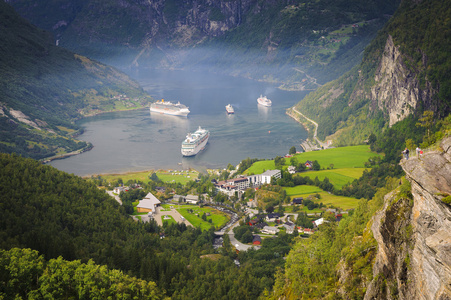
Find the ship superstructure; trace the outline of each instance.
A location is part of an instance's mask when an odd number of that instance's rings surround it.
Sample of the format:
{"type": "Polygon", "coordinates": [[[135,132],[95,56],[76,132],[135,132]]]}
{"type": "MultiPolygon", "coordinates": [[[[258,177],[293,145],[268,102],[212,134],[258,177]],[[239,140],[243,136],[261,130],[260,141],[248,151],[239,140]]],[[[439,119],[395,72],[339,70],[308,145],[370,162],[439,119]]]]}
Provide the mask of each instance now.
{"type": "Polygon", "coordinates": [[[260,96],[257,100],[260,105],[266,106],[270,106],[272,105],[272,101],[265,96],[260,95],[260,96]]]}
{"type": "Polygon", "coordinates": [[[159,113],[186,117],[190,112],[188,107],[184,105],[179,102],[177,103],[173,103],[169,101],[164,101],[164,99],[161,100],[151,104],[150,107],[150,111],[159,113]]]}
{"type": "Polygon", "coordinates": [[[210,133],[207,129],[203,129],[199,126],[198,130],[197,130],[193,133],[188,133],[185,140],[182,142],[181,151],[182,155],[185,156],[194,156],[200,151],[204,149],[208,141],[210,133]]]}
{"type": "Polygon", "coordinates": [[[225,107],[228,114],[234,114],[234,109],[231,104],[229,104],[226,106],[225,107]]]}

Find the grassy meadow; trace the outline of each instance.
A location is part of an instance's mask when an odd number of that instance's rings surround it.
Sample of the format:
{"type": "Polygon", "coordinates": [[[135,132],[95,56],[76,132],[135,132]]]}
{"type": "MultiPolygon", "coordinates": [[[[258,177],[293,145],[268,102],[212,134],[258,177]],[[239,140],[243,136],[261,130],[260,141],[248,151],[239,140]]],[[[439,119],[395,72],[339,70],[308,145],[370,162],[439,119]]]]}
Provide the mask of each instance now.
{"type": "MultiPolygon", "coordinates": [[[[346,210],[356,208],[360,200],[355,198],[334,195],[322,190],[319,187],[307,185],[301,185],[293,187],[286,187],[284,188],[288,195],[292,198],[301,197],[305,198],[310,195],[318,193],[322,198],[314,202],[321,203],[327,206],[332,206],[346,210]]],[[[316,212],[316,210],[309,211],[305,207],[300,211],[311,212],[316,212]]]]}
{"type": "Polygon", "coordinates": [[[177,207],[177,211],[188,221],[195,227],[199,227],[203,230],[208,230],[213,226],[217,228],[224,226],[230,219],[228,215],[216,209],[209,207],[200,207],[193,205],[182,205],[184,206],[177,207]],[[210,216],[207,216],[207,221],[202,220],[202,215],[205,213],[210,213],[210,216]],[[192,209],[193,213],[189,212],[190,209],[192,209]],[[211,224],[209,221],[211,218],[211,224]]]}
{"type": "MultiPolygon", "coordinates": [[[[334,169],[351,168],[364,168],[364,164],[370,157],[379,156],[381,155],[376,153],[371,152],[368,145],[359,145],[357,146],[352,146],[327,149],[319,151],[315,151],[300,153],[294,156],[298,162],[304,162],[308,160],[312,161],[317,160],[322,168],[327,169],[332,163],[334,169]]],[[[285,161],[286,166],[290,165],[290,158],[287,158],[285,161]]]]}
{"type": "MultiPolygon", "coordinates": [[[[157,170],[156,173],[159,179],[165,182],[173,182],[180,183],[184,185],[188,182],[197,178],[199,173],[194,170],[187,171],[167,170],[157,170]]],[[[155,171],[152,170],[148,171],[131,172],[118,174],[111,174],[101,175],[101,177],[109,182],[117,181],[120,177],[124,183],[130,180],[134,180],[144,182],[146,183],[150,181],[150,177],[155,171]]]]}
{"type": "MultiPolygon", "coordinates": [[[[352,171],[353,168],[365,168],[364,163],[367,162],[370,157],[379,156],[381,155],[370,151],[369,146],[365,145],[359,145],[357,146],[352,146],[335,148],[308,152],[298,153],[293,156],[298,163],[307,161],[308,160],[312,161],[316,160],[320,163],[321,169],[326,169],[333,165],[333,169],[335,173],[351,177],[355,179],[358,175],[360,171],[352,171]],[[345,169],[347,170],[337,171],[337,169],[345,169]]],[[[244,174],[260,174],[267,170],[274,169],[275,165],[274,160],[256,161],[252,166],[245,171],[244,174]]],[[[285,166],[288,167],[291,163],[291,158],[285,158],[285,166]]]]}
{"type": "MultiPolygon", "coordinates": [[[[305,176],[315,180],[316,176],[321,182],[327,177],[336,189],[341,189],[344,185],[361,177],[363,173],[367,169],[364,164],[370,157],[379,156],[379,154],[370,151],[369,146],[364,145],[335,148],[318,151],[299,153],[293,156],[299,164],[308,160],[312,161],[317,160],[321,166],[321,170],[317,171],[307,171],[295,174],[294,176],[305,176]]],[[[297,197],[306,197],[309,195],[317,193],[321,195],[321,199],[318,201],[328,206],[330,205],[344,209],[348,209],[355,208],[359,200],[358,199],[332,195],[315,186],[302,185],[302,186],[291,187],[285,188],[287,195],[292,198],[297,197]]],[[[245,171],[245,174],[258,174],[262,173],[266,170],[275,169],[275,165],[274,160],[256,161],[251,167],[245,171]]],[[[284,167],[287,168],[291,163],[291,158],[285,158],[285,162],[284,167]]],[[[311,212],[305,208],[301,208],[302,211],[311,212]]]]}
{"type": "Polygon", "coordinates": [[[369,169],[363,168],[344,168],[342,169],[335,169],[316,171],[309,171],[298,173],[294,176],[299,176],[308,177],[314,180],[317,176],[320,181],[323,181],[326,176],[334,186],[335,188],[340,189],[345,185],[350,182],[361,177],[364,171],[369,169]]]}

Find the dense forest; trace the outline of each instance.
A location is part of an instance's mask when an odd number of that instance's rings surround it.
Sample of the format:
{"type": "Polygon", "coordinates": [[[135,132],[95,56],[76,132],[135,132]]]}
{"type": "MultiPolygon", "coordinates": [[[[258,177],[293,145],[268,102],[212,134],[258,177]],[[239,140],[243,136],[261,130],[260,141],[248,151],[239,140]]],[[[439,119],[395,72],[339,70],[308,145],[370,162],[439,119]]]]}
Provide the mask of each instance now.
{"type": "MultiPolygon", "coordinates": [[[[158,227],[155,222],[145,223],[134,221],[116,201],[92,183],[76,176],[67,174],[33,160],[23,158],[17,155],[0,154],[0,188],[3,192],[0,196],[0,249],[9,250],[13,248],[29,248],[37,251],[34,255],[45,261],[38,273],[54,263],[67,264],[60,259],[71,261],[79,259],[79,263],[69,263],[68,272],[74,268],[85,268],[80,264],[87,264],[86,268],[97,268],[93,264],[119,270],[125,274],[151,282],[155,282],[158,288],[173,299],[217,299],[225,296],[232,299],[255,299],[266,290],[272,290],[276,268],[283,268],[285,256],[294,242],[294,235],[281,234],[277,239],[264,239],[261,250],[236,253],[232,248],[228,236],[224,236],[224,247],[219,250],[213,249],[214,228],[208,231],[204,231],[181,224],[175,224],[158,227]],[[240,261],[239,269],[234,262],[235,258],[240,261]],[[164,232],[165,238],[160,240],[160,232],[164,232]]],[[[0,294],[15,295],[4,285],[0,284],[0,294]]],[[[27,280],[34,282],[37,273],[30,273],[27,280]]],[[[8,282],[9,277],[5,277],[3,283],[8,282]]],[[[34,289],[43,289],[34,284],[34,289]]]]}

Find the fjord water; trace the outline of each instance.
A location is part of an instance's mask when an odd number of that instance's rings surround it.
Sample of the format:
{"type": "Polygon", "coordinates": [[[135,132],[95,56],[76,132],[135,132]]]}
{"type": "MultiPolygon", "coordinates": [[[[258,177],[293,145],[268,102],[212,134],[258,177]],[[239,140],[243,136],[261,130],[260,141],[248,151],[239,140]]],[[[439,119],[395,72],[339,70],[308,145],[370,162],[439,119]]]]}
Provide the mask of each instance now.
{"type": "Polygon", "coordinates": [[[157,70],[135,70],[131,75],[156,99],[175,102],[179,101],[188,106],[191,112],[187,118],[151,113],[146,109],[122,112],[109,113],[83,119],[79,123],[86,131],[78,138],[90,142],[95,146],[90,151],[64,159],[52,161],[50,164],[61,170],[83,176],[87,175],[157,169],[182,169],[193,168],[202,172],[209,168],[224,168],[229,163],[235,165],[245,158],[273,158],[278,155],[284,156],[292,145],[299,149],[300,142],[306,138],[307,134],[303,127],[285,114],[285,110],[302,99],[308,92],[297,92],[283,91],[270,84],[246,79],[200,72],[157,70]],[[205,150],[194,157],[182,157],[180,150],[181,144],[187,133],[195,131],[199,126],[210,130],[210,138],[205,150]],[[261,93],[273,101],[272,107],[264,107],[256,103],[261,93]],[[225,105],[231,103],[235,110],[235,115],[226,115],[225,105]]]}

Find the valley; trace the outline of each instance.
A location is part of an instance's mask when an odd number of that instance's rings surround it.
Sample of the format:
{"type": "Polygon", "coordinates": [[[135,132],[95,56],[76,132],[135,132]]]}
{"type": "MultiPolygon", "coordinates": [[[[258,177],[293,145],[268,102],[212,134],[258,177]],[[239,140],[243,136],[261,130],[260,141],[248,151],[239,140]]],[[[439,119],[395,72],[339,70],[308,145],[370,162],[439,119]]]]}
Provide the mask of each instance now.
{"type": "Polygon", "coordinates": [[[406,1],[307,1],[191,1],[67,0],[41,1],[10,0],[0,3],[0,91],[0,298],[11,299],[269,299],[446,299],[450,298],[451,142],[450,66],[451,33],[449,3],[437,0],[406,1]],[[180,142],[199,125],[212,133],[205,149],[193,157],[181,157],[180,142]],[[149,104],[159,99],[188,104],[190,113],[187,119],[149,113],[149,104]],[[256,104],[259,94],[272,99],[271,108],[256,104]],[[83,152],[45,165],[40,161],[83,152]],[[226,114],[225,104],[233,104],[234,114],[226,114]],[[404,149],[410,149],[410,158],[401,156],[404,149]]]}

